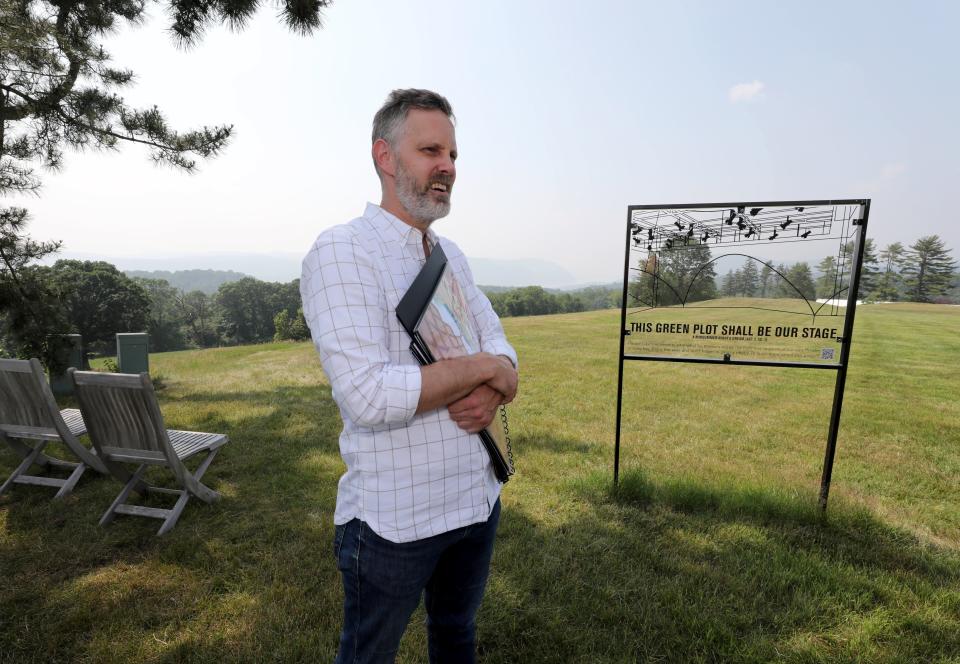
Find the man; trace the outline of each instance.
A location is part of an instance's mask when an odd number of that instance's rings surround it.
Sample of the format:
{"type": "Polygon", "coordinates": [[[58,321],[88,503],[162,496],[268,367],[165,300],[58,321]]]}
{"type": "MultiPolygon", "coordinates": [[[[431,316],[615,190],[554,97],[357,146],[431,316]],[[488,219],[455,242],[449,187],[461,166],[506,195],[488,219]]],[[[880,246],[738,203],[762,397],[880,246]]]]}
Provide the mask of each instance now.
{"type": "Polygon", "coordinates": [[[322,232],[304,260],[301,287],[305,315],[344,423],[339,447],[347,469],[339,481],[333,547],[344,584],[344,622],[337,662],[393,662],[404,629],[425,590],[430,662],[473,662],[475,657],[475,617],[485,587],[500,510],[498,481],[477,433],[490,423],[500,405],[512,401],[517,389],[516,355],[486,297],[476,287],[464,256],[453,243],[434,234],[430,224],[449,213],[457,150],[450,102],[434,92],[410,89],[393,91],[374,118],[372,156],[382,187],[381,205],[368,204],[362,217],[322,232]],[[396,319],[395,308],[438,241],[468,301],[484,352],[420,367],[408,349],[410,341],[396,319]]]}

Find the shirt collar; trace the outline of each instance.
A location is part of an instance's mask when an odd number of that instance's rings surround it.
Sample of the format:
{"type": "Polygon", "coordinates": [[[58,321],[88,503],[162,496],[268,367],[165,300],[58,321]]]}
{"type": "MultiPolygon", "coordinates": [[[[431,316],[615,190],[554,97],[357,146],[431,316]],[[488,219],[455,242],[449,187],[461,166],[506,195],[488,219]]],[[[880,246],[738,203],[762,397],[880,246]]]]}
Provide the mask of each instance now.
{"type": "MultiPolygon", "coordinates": [[[[388,211],[375,204],[368,202],[362,216],[377,225],[385,239],[392,239],[402,244],[414,243],[421,244],[423,233],[414,227],[404,222],[388,211]]],[[[436,246],[438,237],[431,227],[427,229],[426,236],[431,247],[436,246]]]]}

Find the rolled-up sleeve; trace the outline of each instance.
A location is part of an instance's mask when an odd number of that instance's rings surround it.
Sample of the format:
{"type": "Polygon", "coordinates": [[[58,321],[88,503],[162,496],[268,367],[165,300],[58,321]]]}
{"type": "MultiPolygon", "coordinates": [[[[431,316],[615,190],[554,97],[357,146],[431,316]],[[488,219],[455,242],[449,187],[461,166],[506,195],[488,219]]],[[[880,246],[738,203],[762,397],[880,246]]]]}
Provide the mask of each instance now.
{"type": "Polygon", "coordinates": [[[347,228],[337,227],[322,233],[303,261],[300,287],[305,317],[324,370],[331,384],[334,399],[351,421],[360,426],[373,427],[407,422],[415,416],[421,389],[420,366],[391,363],[388,345],[387,303],[369,255],[347,228]]]}

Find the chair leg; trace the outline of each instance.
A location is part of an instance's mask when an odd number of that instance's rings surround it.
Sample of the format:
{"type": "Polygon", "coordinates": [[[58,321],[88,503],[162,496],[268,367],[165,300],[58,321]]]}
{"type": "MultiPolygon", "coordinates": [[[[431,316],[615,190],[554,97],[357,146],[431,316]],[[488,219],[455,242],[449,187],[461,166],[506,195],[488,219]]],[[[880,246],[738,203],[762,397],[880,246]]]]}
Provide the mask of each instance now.
{"type": "Polygon", "coordinates": [[[48,441],[39,441],[36,446],[25,457],[19,466],[13,472],[0,488],[0,494],[2,494],[15,482],[16,478],[25,473],[42,455],[42,451],[48,441]]]}
{"type": "Polygon", "coordinates": [[[218,450],[211,450],[197,468],[196,472],[192,474],[184,469],[185,473],[180,475],[184,488],[180,490],[152,487],[143,482],[142,476],[148,465],[143,464],[132,474],[120,493],[100,520],[100,526],[110,523],[117,513],[163,519],[163,523],[157,533],[158,537],[164,535],[175,526],[183,512],[190,497],[195,496],[208,503],[212,503],[221,497],[219,493],[202,484],[200,480],[211,464],[218,450]],[[144,494],[152,492],[177,495],[177,500],[172,509],[165,509],[132,505],[124,503],[133,491],[144,494]]]}
{"type": "Polygon", "coordinates": [[[101,518],[99,525],[103,526],[108,524],[114,519],[116,508],[123,503],[134,489],[142,484],[141,476],[148,465],[142,464],[136,471],[101,518]]]}
{"type": "Polygon", "coordinates": [[[212,503],[219,499],[220,494],[199,482],[220,449],[210,451],[192,475],[193,482],[187,482],[193,486],[182,491],[176,503],[169,513],[156,535],[161,536],[168,532],[175,526],[192,494],[207,503],[212,503]]]}
{"type": "Polygon", "coordinates": [[[174,507],[169,512],[169,514],[158,531],[156,535],[161,536],[170,531],[175,526],[185,507],[190,497],[189,491],[183,490],[174,507]]]}
{"type": "MultiPolygon", "coordinates": [[[[0,434],[0,440],[5,441],[7,445],[13,449],[19,456],[25,458],[34,453],[36,448],[32,447],[18,439],[0,434]]],[[[34,460],[33,463],[45,469],[52,460],[52,459],[40,453],[34,460]]],[[[48,441],[38,441],[41,447],[46,445],[48,441]]]]}
{"type": "Polygon", "coordinates": [[[59,499],[69,494],[73,489],[86,469],[87,467],[84,463],[80,463],[74,470],[61,488],[55,496],[54,499],[59,499]]]}
{"type": "MultiPolygon", "coordinates": [[[[105,460],[104,464],[112,475],[120,481],[125,482],[130,482],[133,477],[121,463],[114,462],[109,460],[105,460]]],[[[147,495],[149,487],[144,481],[140,480],[133,484],[132,490],[144,497],[147,495]]]]}
{"type": "Polygon", "coordinates": [[[220,498],[220,494],[216,491],[206,486],[200,481],[202,477],[211,464],[220,449],[215,449],[209,452],[207,456],[192,475],[193,482],[189,482],[190,486],[188,487],[191,493],[208,504],[215,502],[220,498]]]}

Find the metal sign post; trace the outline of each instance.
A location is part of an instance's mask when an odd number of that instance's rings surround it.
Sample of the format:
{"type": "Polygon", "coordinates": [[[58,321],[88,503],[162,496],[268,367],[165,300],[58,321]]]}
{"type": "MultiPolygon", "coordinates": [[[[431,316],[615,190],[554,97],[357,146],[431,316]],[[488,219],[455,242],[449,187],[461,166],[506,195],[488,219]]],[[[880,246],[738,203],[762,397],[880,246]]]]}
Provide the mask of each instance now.
{"type": "Polygon", "coordinates": [[[619,483],[624,361],[652,361],[830,370],[837,371],[819,498],[820,509],[826,509],[841,414],[870,205],[870,199],[825,200],[629,206],[627,215],[618,371],[614,482],[619,483]],[[788,270],[768,257],[777,244],[787,256],[802,257],[824,243],[837,246],[832,296],[816,303],[810,267],[803,260],[788,270]],[[746,282],[756,278],[758,265],[763,265],[763,291],[759,296],[751,286],[724,287],[728,292],[718,292],[716,266],[742,260],[746,282]],[[767,298],[767,281],[775,281],[778,289],[767,298]],[[832,321],[843,316],[842,332],[832,321]],[[630,336],[640,340],[627,348],[630,336]],[[838,306],[841,296],[845,296],[846,307],[838,306]],[[744,324],[726,324],[739,317],[744,324]],[[631,269],[631,258],[636,259],[637,267],[631,269]],[[661,336],[670,341],[657,343],[661,336]]]}

